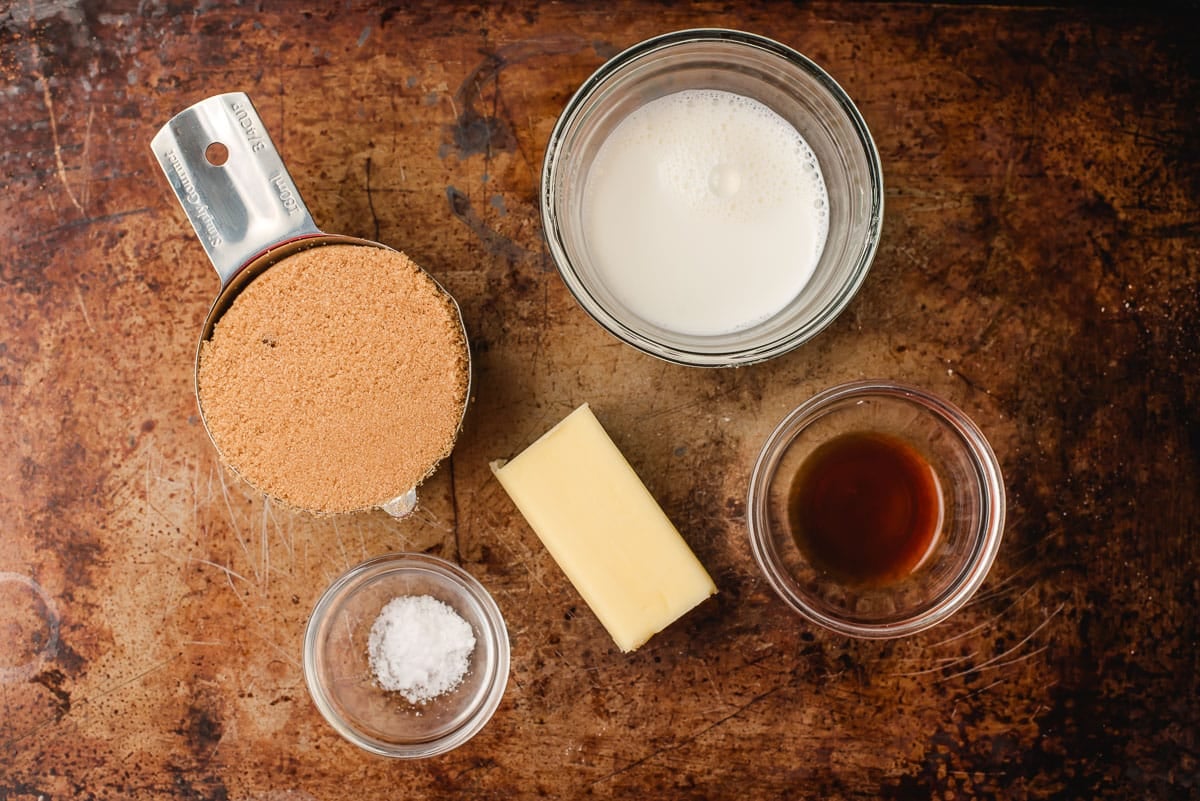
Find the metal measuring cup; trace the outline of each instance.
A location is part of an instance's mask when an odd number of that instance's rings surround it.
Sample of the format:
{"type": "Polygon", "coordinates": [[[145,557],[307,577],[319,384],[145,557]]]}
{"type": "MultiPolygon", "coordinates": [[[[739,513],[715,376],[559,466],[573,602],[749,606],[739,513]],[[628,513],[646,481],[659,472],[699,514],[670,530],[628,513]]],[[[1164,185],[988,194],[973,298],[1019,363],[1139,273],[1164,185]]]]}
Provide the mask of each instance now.
{"type": "MultiPolygon", "coordinates": [[[[317,228],[248,95],[237,91],[204,99],[174,116],[154,137],[150,146],[221,280],[221,289],[205,319],[196,354],[194,379],[200,416],[219,456],[220,448],[206,418],[199,390],[200,350],[241,290],[275,264],[302,250],[329,245],[353,245],[395,250],[375,241],[326,233],[317,228]]],[[[403,517],[414,509],[417,495],[414,487],[378,507],[396,517],[403,517]]],[[[469,348],[465,348],[467,384],[459,430],[471,395],[471,362],[469,348]]],[[[438,284],[454,309],[466,344],[466,332],[458,302],[438,284]]]]}

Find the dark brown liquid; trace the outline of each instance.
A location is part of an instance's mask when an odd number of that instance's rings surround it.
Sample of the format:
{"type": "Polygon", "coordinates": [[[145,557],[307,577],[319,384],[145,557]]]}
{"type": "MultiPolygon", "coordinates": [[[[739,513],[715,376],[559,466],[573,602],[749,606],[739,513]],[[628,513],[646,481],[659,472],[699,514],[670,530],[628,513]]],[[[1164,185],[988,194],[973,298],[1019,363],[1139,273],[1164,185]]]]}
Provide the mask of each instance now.
{"type": "Polygon", "coordinates": [[[943,501],[939,482],[930,464],[907,443],[891,435],[864,432],[843,434],[821,445],[805,460],[794,479],[789,500],[789,521],[793,538],[816,567],[842,581],[855,585],[878,586],[904,578],[917,568],[930,551],[941,527],[943,501]]]}

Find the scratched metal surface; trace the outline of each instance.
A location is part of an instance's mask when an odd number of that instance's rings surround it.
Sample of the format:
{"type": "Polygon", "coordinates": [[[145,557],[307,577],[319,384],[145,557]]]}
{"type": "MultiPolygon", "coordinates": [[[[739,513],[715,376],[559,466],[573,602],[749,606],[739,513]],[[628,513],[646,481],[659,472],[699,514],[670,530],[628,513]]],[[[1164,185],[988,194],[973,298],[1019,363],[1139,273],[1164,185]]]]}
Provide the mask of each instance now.
{"type": "Polygon", "coordinates": [[[299,801],[395,797],[901,798],[1200,798],[1196,548],[1200,488],[1197,108],[1200,104],[1195,36],[1170,12],[851,4],[543,4],[518,0],[498,6],[206,4],[20,0],[0,7],[0,654],[0,799],[128,798],[299,801]],[[826,66],[858,102],[879,143],[887,180],[886,235],[872,274],[849,310],[809,347],[764,365],[733,371],[696,371],[662,364],[608,339],[573,302],[545,256],[536,201],[541,155],[555,117],[576,85],[613,52],[655,33],[700,24],[739,27],[778,37],[826,66]],[[418,514],[399,524],[379,513],[315,520],[266,504],[220,468],[195,414],[191,368],[197,334],[218,283],[150,157],[149,138],[176,111],[205,96],[238,88],[252,93],[319,225],[405,248],[461,300],[474,350],[476,397],[455,455],[424,488],[418,514]],[[903,642],[860,643],[823,633],[791,616],[755,572],[745,538],[748,466],[776,420],[817,389],[859,376],[886,376],[924,385],[960,403],[990,435],[1009,479],[1009,527],[997,564],[977,599],[951,622],[903,642]],[[514,660],[506,697],[491,724],[463,749],[420,763],[392,763],[357,752],[320,720],[303,687],[299,643],[310,605],[336,573],[363,558],[401,548],[457,559],[493,592],[509,622],[514,660]],[[591,404],[715,578],[721,594],[632,655],[619,655],[489,475],[487,460],[512,454],[581,401],[591,404]]]}

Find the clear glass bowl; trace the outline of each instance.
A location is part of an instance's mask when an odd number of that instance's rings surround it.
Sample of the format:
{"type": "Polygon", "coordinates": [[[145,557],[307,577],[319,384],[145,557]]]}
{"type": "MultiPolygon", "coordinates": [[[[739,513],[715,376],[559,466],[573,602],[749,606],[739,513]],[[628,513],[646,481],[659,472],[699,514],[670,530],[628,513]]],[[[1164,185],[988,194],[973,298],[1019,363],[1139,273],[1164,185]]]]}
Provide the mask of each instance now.
{"type": "Polygon", "coordinates": [[[1005,515],[1005,491],[998,461],[981,431],[959,408],[922,390],[886,381],[859,381],[825,390],[790,412],[768,438],[752,471],[747,508],[750,537],[754,557],[768,581],[785,602],[804,617],[833,631],[861,638],[888,638],[910,635],[939,623],[961,608],[978,589],[991,567],[1002,538],[1005,515]],[[890,435],[908,444],[930,464],[941,486],[944,514],[940,532],[926,561],[901,580],[881,586],[854,586],[813,565],[794,539],[788,507],[794,479],[803,463],[818,447],[834,438],[852,432],[875,432],[890,435]]]}
{"type": "Polygon", "coordinates": [[[419,758],[440,754],[462,745],[482,729],[498,707],[509,677],[510,651],[506,626],[497,604],[480,583],[457,565],[425,554],[391,554],[368,560],[341,575],[318,600],[310,617],[304,640],[304,672],[309,691],[319,711],[341,736],[369,752],[388,757],[419,758]],[[429,595],[452,607],[472,628],[476,642],[466,677],[457,688],[421,704],[409,703],[398,693],[385,691],[375,682],[369,662],[368,641],[370,629],[385,604],[402,595],[429,595]]]}
{"type": "Polygon", "coordinates": [[[848,304],[864,280],[878,246],[883,216],[883,179],[878,153],[864,120],[842,88],[813,61],[777,42],[752,34],[722,29],[693,29],[667,34],[638,44],[611,59],[592,75],[570,100],[552,132],[543,166],[541,203],[544,230],[551,253],[568,288],[588,314],[613,335],[647,353],[672,362],[698,366],[738,366],[765,360],[800,346],[830,324],[848,304]],[[769,319],[731,333],[707,336],[689,335],[667,330],[640,318],[615,297],[591,258],[582,223],[583,192],[590,167],[602,143],[621,121],[640,106],[665,95],[690,89],[717,89],[745,96],[765,104],[793,125],[815,152],[826,184],[830,208],[827,240],[814,274],[796,298],[769,319]]]}

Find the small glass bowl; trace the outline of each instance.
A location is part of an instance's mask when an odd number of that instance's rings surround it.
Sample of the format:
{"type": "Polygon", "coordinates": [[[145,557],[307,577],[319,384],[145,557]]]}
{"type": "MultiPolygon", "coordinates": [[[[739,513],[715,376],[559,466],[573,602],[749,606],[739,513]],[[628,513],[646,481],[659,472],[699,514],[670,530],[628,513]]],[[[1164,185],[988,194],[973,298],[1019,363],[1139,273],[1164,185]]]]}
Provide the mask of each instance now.
{"type": "Polygon", "coordinates": [[[751,546],[758,565],[779,596],[799,614],[831,630],[854,637],[883,639],[914,634],[946,619],[965,604],[985,579],[1001,542],[1005,515],[1005,492],[999,464],[987,440],[974,423],[957,407],[920,389],[885,381],[860,381],[841,385],[821,392],[789,413],[769,436],[752,471],[747,507],[751,546]],[[794,538],[787,509],[795,476],[813,451],[836,436],[854,432],[882,433],[901,439],[923,456],[935,472],[941,489],[945,513],[940,531],[927,558],[908,576],[881,586],[858,586],[842,581],[810,563],[794,538]]]}
{"type": "Polygon", "coordinates": [[[418,758],[440,754],[462,745],[482,729],[498,707],[508,681],[510,654],[507,630],[498,606],[480,583],[455,564],[424,554],[389,554],[366,561],[341,575],[318,600],[310,617],[304,638],[304,673],[311,696],[323,716],[342,737],[370,752],[387,757],[418,758]],[[428,595],[452,607],[472,628],[476,641],[468,672],[459,686],[420,705],[379,687],[369,666],[368,639],[371,627],[386,603],[403,595],[428,595]]]}
{"type": "Polygon", "coordinates": [[[586,81],[568,103],[551,134],[543,166],[541,208],[546,241],[565,283],[585,311],[614,336],[651,355],[679,364],[715,367],[751,364],[785,353],[814,337],[839,315],[863,283],[879,243],[883,214],[883,178],[878,152],[863,118],[842,88],[819,66],[787,46],[754,34],[722,29],[694,29],[667,34],[642,42],[612,58],[586,81]],[[772,317],[729,333],[699,336],[668,330],[639,317],[618,299],[594,264],[585,235],[582,217],[583,197],[590,167],[606,138],[632,111],[660,97],[689,89],[717,89],[758,100],[784,118],[802,135],[816,155],[826,185],[829,209],[827,240],[813,275],[795,299],[772,317]]]}

